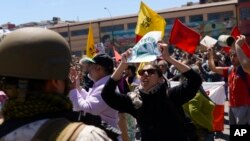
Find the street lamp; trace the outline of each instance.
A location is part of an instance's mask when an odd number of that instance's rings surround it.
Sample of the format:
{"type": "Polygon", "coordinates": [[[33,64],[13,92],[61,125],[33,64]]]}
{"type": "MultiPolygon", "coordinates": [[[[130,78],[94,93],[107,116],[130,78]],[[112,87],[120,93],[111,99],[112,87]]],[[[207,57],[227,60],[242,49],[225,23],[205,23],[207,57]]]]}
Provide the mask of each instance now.
{"type": "Polygon", "coordinates": [[[68,41],[70,49],[71,52],[71,38],[70,27],[69,23],[67,23],[68,37],[68,41]]]}
{"type": "Polygon", "coordinates": [[[103,8],[109,13],[110,17],[112,24],[111,22],[112,26],[111,24],[112,28],[111,32],[112,36],[112,43],[114,46],[114,35],[113,31],[114,33],[113,29],[114,31],[113,19],[109,9],[106,7],[103,8]]]}

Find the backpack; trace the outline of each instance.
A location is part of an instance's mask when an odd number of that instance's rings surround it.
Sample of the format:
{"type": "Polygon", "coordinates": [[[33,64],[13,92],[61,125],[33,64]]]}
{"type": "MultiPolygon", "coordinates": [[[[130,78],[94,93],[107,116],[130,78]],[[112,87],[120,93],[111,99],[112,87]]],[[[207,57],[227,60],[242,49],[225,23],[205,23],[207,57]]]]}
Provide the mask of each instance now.
{"type": "Polygon", "coordinates": [[[60,118],[64,118],[69,121],[74,122],[78,121],[84,123],[88,125],[92,125],[97,127],[105,131],[109,138],[110,138],[115,141],[117,140],[118,136],[122,135],[120,130],[113,127],[107,123],[102,120],[101,119],[99,116],[97,116],[87,113],[83,116],[79,116],[82,114],[77,112],[63,112],[61,113],[52,113],[48,114],[40,115],[36,117],[31,117],[23,119],[14,119],[7,121],[6,121],[0,125],[0,138],[1,138],[7,134],[20,127],[26,124],[39,120],[47,118],[51,119],[49,120],[60,118]],[[81,117],[80,119],[78,118],[81,117]]]}
{"type": "MultiPolygon", "coordinates": [[[[183,105],[183,109],[189,111],[186,111],[187,116],[192,120],[195,120],[192,118],[199,119],[200,119],[201,121],[196,121],[198,122],[196,123],[197,131],[196,129],[197,135],[200,141],[214,141],[214,138],[212,129],[213,125],[212,121],[212,111],[214,110],[215,104],[207,95],[202,86],[201,86],[198,92],[197,92],[194,100],[198,100],[207,106],[205,107],[198,107],[201,105],[197,104],[196,106],[196,102],[192,103],[194,107],[198,108],[201,113],[202,111],[203,115],[207,115],[207,118],[209,118],[205,121],[211,121],[209,122],[202,122],[202,125],[199,124],[202,120],[201,119],[203,118],[199,117],[192,117],[192,113],[190,116],[189,105],[190,104],[189,102],[183,105]],[[203,113],[204,111],[206,113],[203,113]],[[210,112],[211,114],[209,114],[210,112]]],[[[193,116],[196,115],[195,113],[193,116]]]]}
{"type": "Polygon", "coordinates": [[[50,119],[43,124],[38,130],[34,137],[33,136],[32,141],[68,141],[72,141],[76,140],[77,137],[80,132],[86,125],[81,122],[71,122],[68,120],[64,118],[56,118],[54,119],[50,119]]]}

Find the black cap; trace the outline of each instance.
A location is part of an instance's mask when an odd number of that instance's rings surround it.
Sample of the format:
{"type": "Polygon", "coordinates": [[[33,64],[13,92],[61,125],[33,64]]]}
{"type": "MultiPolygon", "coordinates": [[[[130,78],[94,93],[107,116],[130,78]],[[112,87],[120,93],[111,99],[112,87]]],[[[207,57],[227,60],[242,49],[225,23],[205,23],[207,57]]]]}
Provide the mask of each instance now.
{"type": "Polygon", "coordinates": [[[86,62],[91,63],[97,64],[102,66],[102,67],[106,69],[106,70],[110,75],[113,71],[114,67],[114,63],[112,57],[111,57],[107,54],[101,53],[103,54],[98,54],[93,57],[95,58],[90,59],[92,58],[86,58],[86,62]]]}

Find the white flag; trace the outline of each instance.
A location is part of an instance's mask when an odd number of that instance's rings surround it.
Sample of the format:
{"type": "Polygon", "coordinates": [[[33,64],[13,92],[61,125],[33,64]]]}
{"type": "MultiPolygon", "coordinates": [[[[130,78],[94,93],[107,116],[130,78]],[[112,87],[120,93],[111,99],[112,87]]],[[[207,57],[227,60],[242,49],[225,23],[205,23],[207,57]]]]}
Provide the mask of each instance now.
{"type": "Polygon", "coordinates": [[[149,62],[153,61],[157,59],[157,57],[161,55],[160,51],[159,51],[157,43],[161,40],[161,32],[159,31],[152,31],[150,32],[149,32],[140,39],[140,41],[134,46],[132,50],[132,54],[130,58],[128,58],[127,62],[131,63],[144,62],[149,62]]]}
{"type": "MultiPolygon", "coordinates": [[[[202,85],[204,89],[207,93],[211,100],[217,105],[224,105],[224,103],[226,98],[225,87],[224,89],[225,82],[223,81],[219,82],[203,82],[202,85]]],[[[170,81],[171,88],[172,87],[173,87],[180,84],[178,83],[180,82],[174,81],[170,81]]]]}

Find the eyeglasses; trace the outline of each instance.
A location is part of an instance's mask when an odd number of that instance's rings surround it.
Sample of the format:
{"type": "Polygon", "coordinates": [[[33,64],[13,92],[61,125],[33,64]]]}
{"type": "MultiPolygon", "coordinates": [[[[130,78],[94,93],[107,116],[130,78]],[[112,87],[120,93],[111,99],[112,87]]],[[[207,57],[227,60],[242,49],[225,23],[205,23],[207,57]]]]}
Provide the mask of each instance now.
{"type": "Polygon", "coordinates": [[[146,73],[144,72],[147,72],[147,75],[152,75],[156,73],[156,70],[154,69],[150,69],[144,70],[142,69],[138,71],[138,73],[141,77],[142,76],[146,73]]]}

